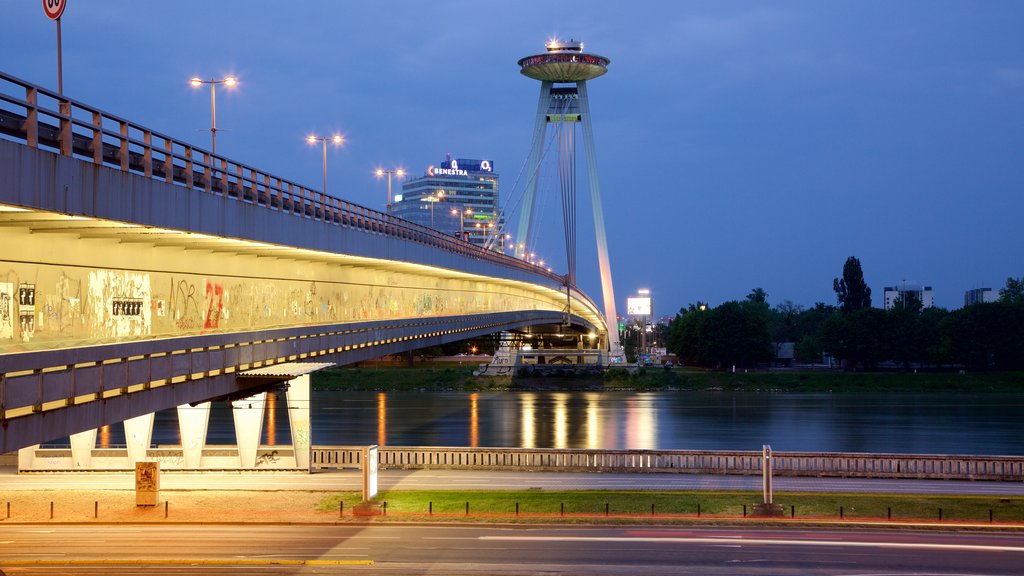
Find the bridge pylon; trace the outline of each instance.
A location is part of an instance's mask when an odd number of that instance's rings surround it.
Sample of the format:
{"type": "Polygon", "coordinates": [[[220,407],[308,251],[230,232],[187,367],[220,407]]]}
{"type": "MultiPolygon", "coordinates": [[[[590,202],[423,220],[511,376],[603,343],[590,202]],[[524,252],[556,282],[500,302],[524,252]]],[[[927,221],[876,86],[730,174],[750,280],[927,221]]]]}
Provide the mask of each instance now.
{"type": "Polygon", "coordinates": [[[518,61],[522,74],[541,82],[540,93],[531,149],[526,166],[527,181],[524,193],[524,200],[516,237],[520,241],[531,238],[533,217],[542,156],[549,124],[561,134],[559,165],[565,214],[568,281],[575,284],[575,127],[578,123],[582,129],[603,297],[604,311],[611,363],[624,362],[624,355],[618,338],[616,306],[609,259],[601,198],[591,112],[589,107],[587,82],[606,73],[610,59],[583,52],[583,43],[578,41],[562,42],[554,39],[546,45],[546,53],[524,57],[518,61]]]}

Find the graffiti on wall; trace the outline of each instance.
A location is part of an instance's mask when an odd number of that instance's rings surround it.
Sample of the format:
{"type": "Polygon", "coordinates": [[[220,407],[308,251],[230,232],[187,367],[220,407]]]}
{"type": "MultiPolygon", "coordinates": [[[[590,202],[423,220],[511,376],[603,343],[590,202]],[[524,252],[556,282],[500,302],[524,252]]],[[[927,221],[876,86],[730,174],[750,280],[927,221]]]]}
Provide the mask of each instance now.
{"type": "Polygon", "coordinates": [[[151,294],[149,274],[124,271],[106,270],[95,270],[88,273],[88,304],[90,311],[91,330],[96,336],[120,338],[145,336],[151,334],[151,294]]]}
{"type": "Polygon", "coordinates": [[[0,339],[9,339],[13,337],[13,327],[14,307],[12,293],[13,295],[13,285],[9,282],[0,282],[0,339]]]}
{"type": "Polygon", "coordinates": [[[161,337],[369,320],[377,320],[556,306],[561,307],[561,302],[544,302],[529,292],[455,280],[426,279],[403,273],[376,273],[370,276],[353,276],[351,271],[329,271],[313,282],[309,279],[254,278],[66,267],[56,265],[9,263],[11,269],[0,275],[0,353],[16,342],[31,342],[34,349],[88,342],[118,341],[127,338],[161,337]]]}

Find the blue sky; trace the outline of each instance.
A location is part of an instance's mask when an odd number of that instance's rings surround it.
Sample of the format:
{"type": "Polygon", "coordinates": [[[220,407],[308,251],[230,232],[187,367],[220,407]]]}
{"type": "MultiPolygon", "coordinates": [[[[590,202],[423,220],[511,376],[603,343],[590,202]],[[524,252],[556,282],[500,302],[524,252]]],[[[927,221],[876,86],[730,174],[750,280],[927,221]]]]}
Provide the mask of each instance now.
{"type": "MultiPolygon", "coordinates": [[[[832,281],[849,255],[858,256],[880,307],[882,286],[910,282],[932,285],[938,306],[959,308],[965,289],[999,286],[1024,273],[1024,33],[1024,3],[992,1],[817,2],[537,1],[334,2],[69,0],[63,27],[65,93],[72,98],[204,147],[209,138],[209,92],[191,89],[188,78],[237,75],[241,83],[233,92],[218,91],[218,152],[281,177],[320,188],[321,154],[303,141],[307,133],[342,133],[346,146],[328,152],[329,192],[380,210],[387,188],[371,174],[375,167],[401,166],[417,175],[446,155],[494,160],[506,199],[521,192],[514,184],[528,154],[539,84],[519,74],[517,59],[539,52],[549,37],[582,38],[588,51],[611,58],[609,73],[589,85],[618,308],[640,287],[653,291],[657,315],[670,314],[691,302],[742,299],[753,287],[764,287],[772,304],[788,299],[800,304],[835,303],[832,281]]],[[[36,0],[3,0],[0,71],[56,88],[55,29],[36,0]]],[[[553,171],[544,183],[538,252],[564,272],[560,207],[553,171]]],[[[597,267],[580,150],[579,277],[583,289],[600,301],[597,267]]]]}

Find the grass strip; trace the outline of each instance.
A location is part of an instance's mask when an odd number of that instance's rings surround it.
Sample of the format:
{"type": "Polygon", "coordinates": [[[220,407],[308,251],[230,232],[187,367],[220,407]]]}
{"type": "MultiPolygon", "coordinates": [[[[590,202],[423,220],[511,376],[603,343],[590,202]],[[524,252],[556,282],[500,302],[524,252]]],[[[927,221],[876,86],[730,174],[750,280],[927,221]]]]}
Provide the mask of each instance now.
{"type": "MultiPolygon", "coordinates": [[[[561,491],[533,490],[512,491],[464,490],[393,490],[379,493],[374,502],[386,507],[388,517],[415,520],[492,520],[498,516],[510,521],[520,520],[534,522],[545,519],[573,521],[601,519],[630,519],[654,516],[660,520],[678,518],[731,518],[752,515],[754,504],[761,501],[760,492],[682,491],[627,491],[583,490],[561,491]]],[[[775,503],[781,505],[786,517],[822,520],[876,520],[1017,523],[1024,522],[1024,497],[910,495],[904,494],[847,494],[787,493],[775,495],[775,503]]],[[[357,496],[350,493],[326,496],[315,507],[320,512],[338,511],[341,500],[351,495],[353,499],[345,502],[346,511],[356,504],[357,496]]]]}

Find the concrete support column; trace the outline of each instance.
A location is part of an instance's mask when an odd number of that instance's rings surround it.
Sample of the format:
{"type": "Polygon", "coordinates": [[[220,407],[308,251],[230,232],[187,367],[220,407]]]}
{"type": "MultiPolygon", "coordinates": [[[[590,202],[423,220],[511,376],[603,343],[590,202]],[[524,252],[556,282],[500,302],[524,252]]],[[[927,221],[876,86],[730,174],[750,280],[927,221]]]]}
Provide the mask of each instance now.
{"type": "Polygon", "coordinates": [[[207,435],[211,403],[206,402],[193,406],[186,404],[177,407],[177,412],[184,459],[184,467],[188,469],[197,469],[201,468],[202,453],[207,435]]]}
{"type": "Polygon", "coordinates": [[[36,444],[18,450],[18,470],[21,471],[34,469],[35,452],[39,448],[40,444],[36,444]]]}
{"type": "Polygon", "coordinates": [[[297,468],[310,470],[311,440],[310,395],[310,374],[305,374],[289,381],[286,393],[286,400],[290,430],[297,468]]]}
{"type": "Polygon", "coordinates": [[[70,435],[70,439],[72,454],[72,467],[75,469],[87,469],[91,468],[91,464],[92,450],[95,448],[98,429],[92,429],[70,435]]]}
{"type": "Polygon", "coordinates": [[[128,419],[124,421],[125,438],[126,440],[129,465],[134,468],[135,463],[146,460],[147,452],[151,444],[153,426],[155,413],[148,414],[128,419]]]}
{"type": "Polygon", "coordinates": [[[266,400],[266,391],[253,396],[231,402],[234,423],[239,457],[239,464],[241,468],[255,468],[257,455],[261,440],[266,400]]]}

